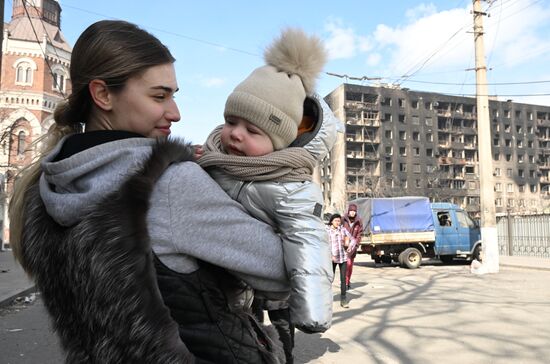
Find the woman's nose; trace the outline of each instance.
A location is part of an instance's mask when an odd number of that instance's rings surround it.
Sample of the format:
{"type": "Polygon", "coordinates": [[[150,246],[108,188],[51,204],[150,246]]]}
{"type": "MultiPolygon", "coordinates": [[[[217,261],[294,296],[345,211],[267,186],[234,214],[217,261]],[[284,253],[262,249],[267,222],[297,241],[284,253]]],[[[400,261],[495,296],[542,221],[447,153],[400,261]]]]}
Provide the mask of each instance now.
{"type": "Polygon", "coordinates": [[[168,106],[166,113],[166,118],[172,122],[178,122],[181,118],[181,116],[178,108],[177,105],[174,100],[171,100],[171,101],[168,106]]]}

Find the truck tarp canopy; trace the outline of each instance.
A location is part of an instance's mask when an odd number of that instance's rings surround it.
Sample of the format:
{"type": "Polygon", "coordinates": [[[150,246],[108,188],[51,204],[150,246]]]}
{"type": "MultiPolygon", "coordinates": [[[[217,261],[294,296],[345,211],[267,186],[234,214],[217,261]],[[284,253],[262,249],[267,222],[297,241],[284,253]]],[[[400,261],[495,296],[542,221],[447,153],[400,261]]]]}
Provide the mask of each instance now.
{"type": "Polygon", "coordinates": [[[434,231],[434,225],[430,203],[428,198],[424,197],[399,197],[395,198],[362,198],[350,201],[349,204],[356,204],[358,207],[358,216],[363,219],[365,228],[369,234],[434,231]]]}

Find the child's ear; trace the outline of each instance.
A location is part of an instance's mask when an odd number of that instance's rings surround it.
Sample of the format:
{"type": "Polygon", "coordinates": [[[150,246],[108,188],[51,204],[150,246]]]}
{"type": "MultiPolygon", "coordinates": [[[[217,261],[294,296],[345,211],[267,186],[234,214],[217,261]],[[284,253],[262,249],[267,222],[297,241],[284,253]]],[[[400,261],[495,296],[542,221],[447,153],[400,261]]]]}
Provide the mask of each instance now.
{"type": "Polygon", "coordinates": [[[108,111],[112,109],[112,96],[110,91],[104,80],[95,79],[90,82],[88,86],[90,94],[94,102],[97,106],[103,110],[108,111]]]}

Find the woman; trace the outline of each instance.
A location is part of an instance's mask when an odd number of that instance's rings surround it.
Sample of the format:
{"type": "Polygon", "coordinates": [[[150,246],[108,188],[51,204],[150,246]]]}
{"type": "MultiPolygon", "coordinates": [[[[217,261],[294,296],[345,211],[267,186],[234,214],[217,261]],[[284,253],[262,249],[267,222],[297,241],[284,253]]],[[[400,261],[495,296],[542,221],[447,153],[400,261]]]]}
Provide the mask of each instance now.
{"type": "Polygon", "coordinates": [[[273,298],[286,297],[288,288],[282,258],[281,243],[270,227],[248,216],[239,204],[233,201],[194,162],[191,146],[167,140],[171,124],[181,119],[173,97],[178,88],[173,65],[174,59],[167,48],[155,37],[134,25],[123,21],[100,21],[87,28],[76,42],[72,54],[70,74],[73,90],[66,103],[57,108],[54,115],[56,123],[49,135],[52,148],[18,180],[10,206],[11,239],[16,257],[37,283],[67,355],[67,363],[151,363],[276,363],[285,359],[282,351],[245,310],[247,284],[273,298]]]}
{"type": "Polygon", "coordinates": [[[353,269],[354,260],[359,246],[361,241],[361,237],[363,230],[362,221],[358,214],[357,210],[358,208],[356,204],[350,204],[346,213],[343,218],[343,227],[350,235],[350,244],[347,250],[346,282],[346,286],[347,290],[351,289],[351,277],[353,269]]]}
{"type": "Polygon", "coordinates": [[[339,267],[340,275],[340,287],[341,291],[340,306],[347,309],[349,306],[346,296],[346,278],[347,250],[349,243],[350,236],[346,229],[343,229],[341,225],[341,214],[331,214],[327,227],[327,230],[331,246],[331,250],[333,266],[333,272],[334,274],[337,266],[339,267]]]}

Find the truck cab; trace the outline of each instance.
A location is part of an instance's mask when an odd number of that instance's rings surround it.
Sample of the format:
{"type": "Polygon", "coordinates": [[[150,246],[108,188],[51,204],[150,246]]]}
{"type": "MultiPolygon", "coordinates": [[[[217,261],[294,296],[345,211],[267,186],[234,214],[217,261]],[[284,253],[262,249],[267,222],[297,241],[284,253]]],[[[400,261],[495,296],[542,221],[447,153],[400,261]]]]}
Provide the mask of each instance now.
{"type": "Polygon", "coordinates": [[[462,209],[456,205],[451,203],[431,203],[435,231],[436,241],[434,246],[435,254],[444,262],[450,262],[454,257],[463,258],[468,258],[480,260],[481,250],[481,240],[480,229],[477,223],[462,209]]]}

